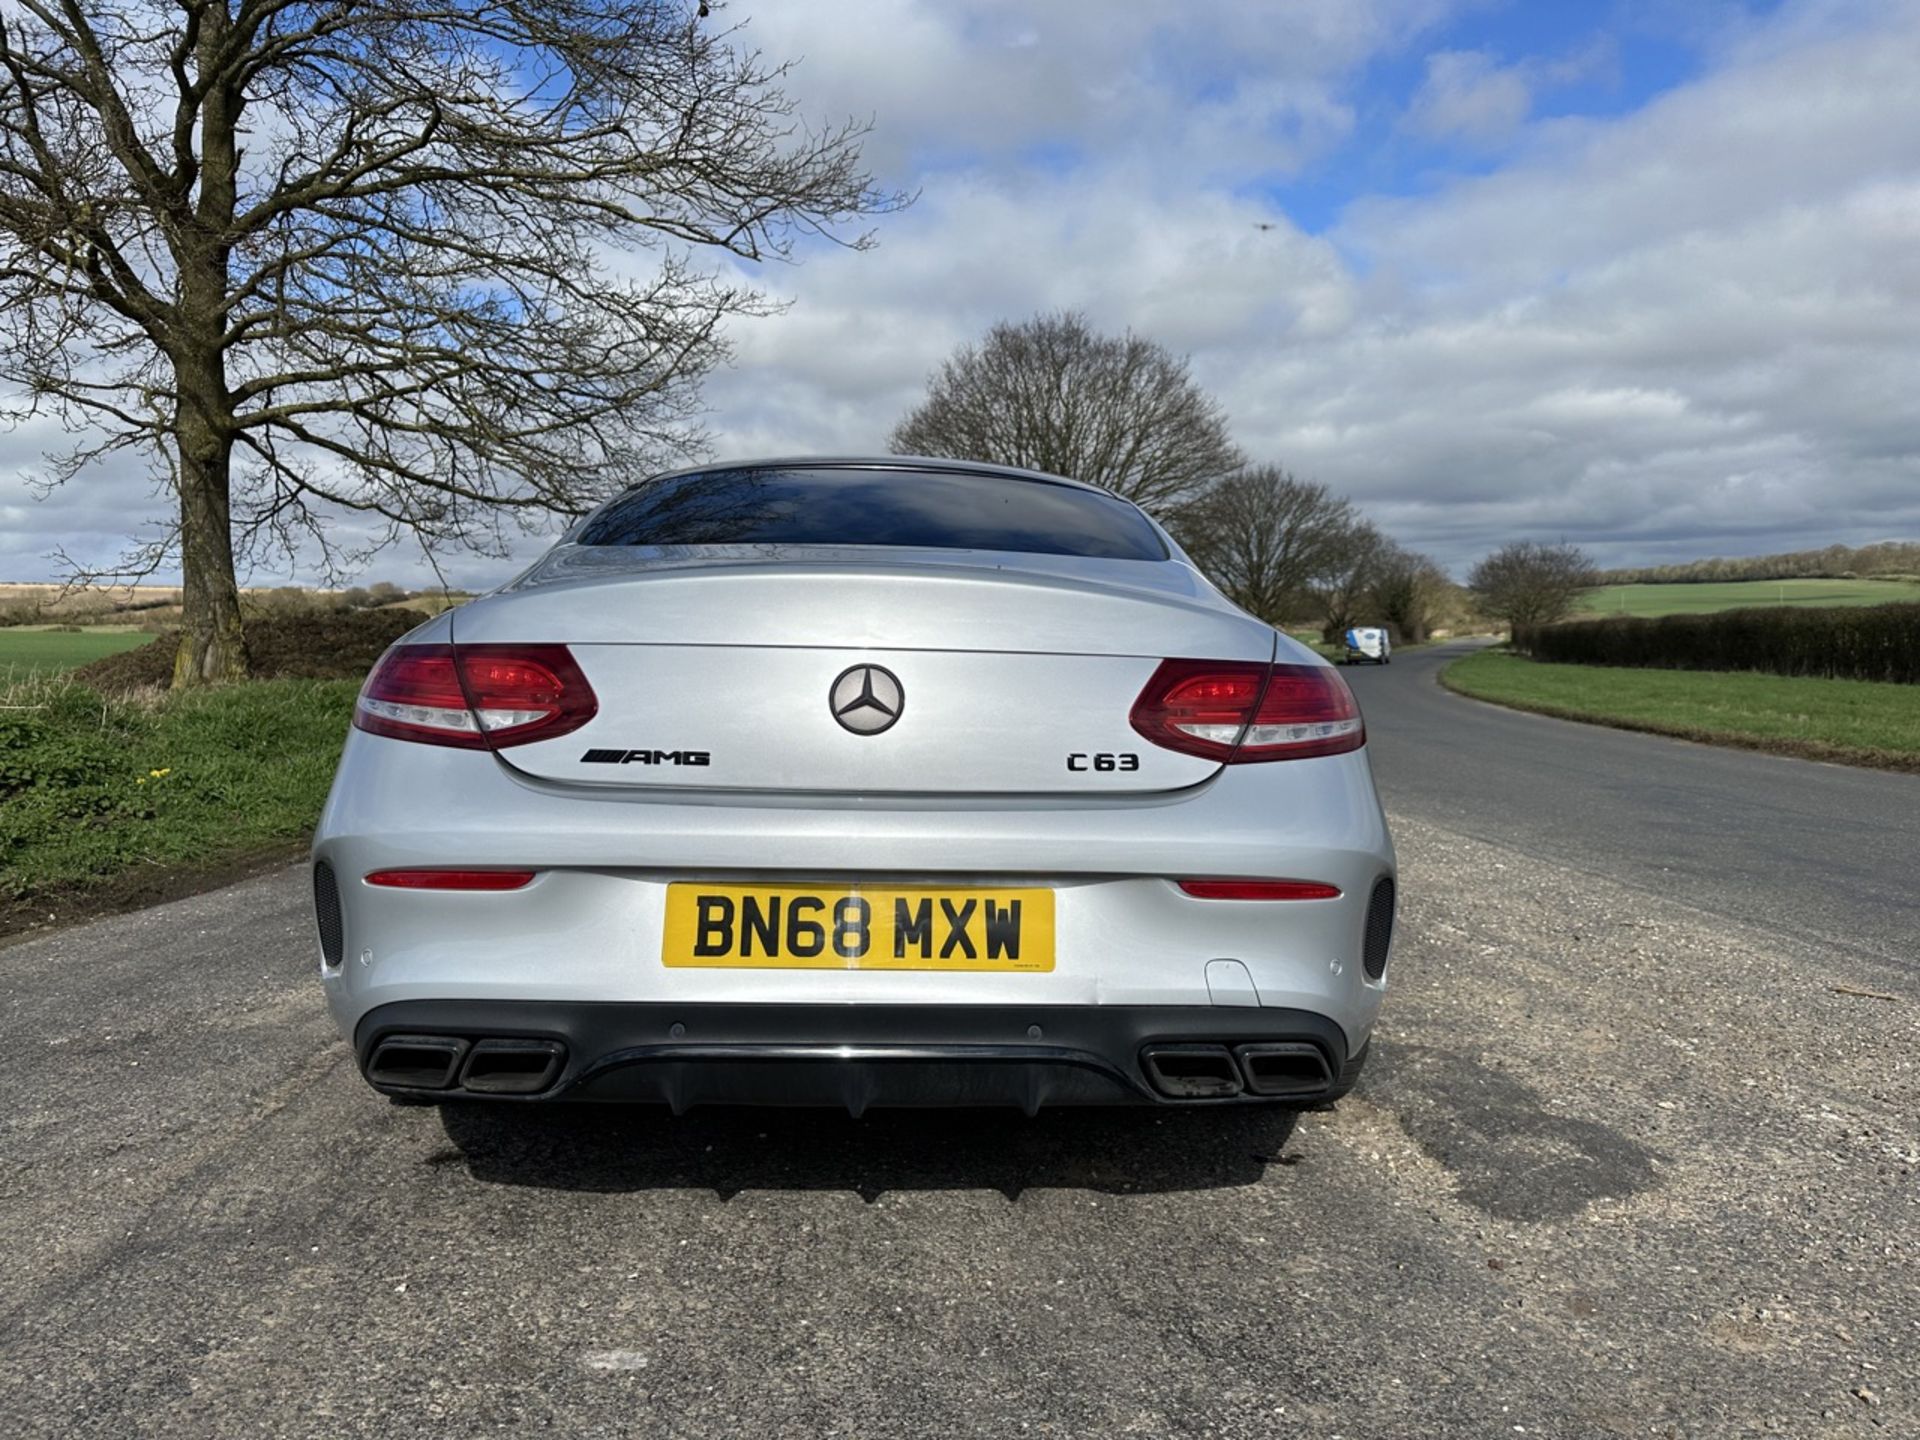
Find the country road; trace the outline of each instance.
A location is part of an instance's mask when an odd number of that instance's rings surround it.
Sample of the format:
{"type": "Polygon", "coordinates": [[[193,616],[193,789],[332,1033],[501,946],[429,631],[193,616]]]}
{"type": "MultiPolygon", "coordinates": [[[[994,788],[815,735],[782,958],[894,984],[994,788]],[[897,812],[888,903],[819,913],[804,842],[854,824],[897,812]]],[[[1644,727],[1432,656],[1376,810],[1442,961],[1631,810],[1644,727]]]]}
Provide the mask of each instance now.
{"type": "Polygon", "coordinates": [[[760,1435],[1485,1437],[1920,1435],[1920,923],[1911,881],[1920,842],[1920,781],[1680,744],[1501,712],[1441,692],[1433,650],[1354,674],[1404,867],[1403,927],[1386,1015],[1362,1086],[1334,1110],[1303,1113],[818,1114],[392,1107],[363,1087],[316,994],[302,869],[0,949],[0,1247],[0,1436],[760,1435]]]}
{"type": "Polygon", "coordinates": [[[1439,824],[1779,932],[1858,950],[1895,965],[1920,967],[1920,886],[1915,880],[1920,844],[1920,777],[1804,762],[1565,722],[1464,701],[1429,682],[1445,662],[1477,647],[1458,644],[1400,653],[1391,666],[1345,669],[1366,710],[1377,778],[1390,809],[1439,824]]]}

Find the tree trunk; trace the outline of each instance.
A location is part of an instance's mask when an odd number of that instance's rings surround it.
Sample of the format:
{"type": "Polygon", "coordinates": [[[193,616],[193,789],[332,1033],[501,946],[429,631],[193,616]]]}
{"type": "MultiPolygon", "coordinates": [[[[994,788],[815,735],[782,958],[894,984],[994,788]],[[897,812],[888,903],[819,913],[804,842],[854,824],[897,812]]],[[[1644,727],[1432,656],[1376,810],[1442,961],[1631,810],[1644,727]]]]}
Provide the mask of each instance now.
{"type": "Polygon", "coordinates": [[[174,666],[173,689],[247,678],[248,664],[232,550],[229,495],[231,443],[187,419],[183,404],[179,438],[178,479],[181,514],[180,544],[183,573],[183,631],[174,666]]]}
{"type": "MultiPolygon", "coordinates": [[[[172,349],[176,388],[177,475],[181,508],[180,538],[183,575],[183,634],[172,677],[174,689],[246,678],[249,670],[232,549],[230,480],[235,416],[222,337],[229,286],[229,234],[235,212],[241,99],[228,80],[210,84],[201,109],[199,191],[192,226],[183,228],[171,242],[179,268],[176,343],[172,349]]],[[[197,57],[202,78],[218,73],[230,26],[226,3],[208,6],[198,34],[197,57]]]]}
{"type": "MultiPolygon", "coordinates": [[[[248,669],[231,535],[232,406],[218,334],[188,318],[173,358],[177,398],[175,421],[183,583],[183,632],[174,667],[173,689],[245,679],[248,669]]],[[[216,314],[225,265],[217,260],[182,274],[188,317],[216,314]]]]}

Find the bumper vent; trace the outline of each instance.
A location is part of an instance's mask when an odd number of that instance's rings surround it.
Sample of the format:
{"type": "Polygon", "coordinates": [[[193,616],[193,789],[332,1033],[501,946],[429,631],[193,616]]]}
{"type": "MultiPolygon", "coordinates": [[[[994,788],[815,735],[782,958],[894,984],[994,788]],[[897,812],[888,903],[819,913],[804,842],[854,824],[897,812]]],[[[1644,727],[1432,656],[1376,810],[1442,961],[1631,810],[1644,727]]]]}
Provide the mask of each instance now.
{"type": "Polygon", "coordinates": [[[1363,952],[1363,966],[1365,974],[1371,980],[1381,980],[1386,969],[1394,924],[1395,900],[1395,884],[1392,879],[1383,877],[1375,885],[1371,893],[1367,911],[1363,952]]]}
{"type": "Polygon", "coordinates": [[[313,872],[314,903],[316,920],[323,961],[328,967],[338,967],[344,959],[344,930],[338,886],[334,871],[327,862],[316,863],[313,872]]]}

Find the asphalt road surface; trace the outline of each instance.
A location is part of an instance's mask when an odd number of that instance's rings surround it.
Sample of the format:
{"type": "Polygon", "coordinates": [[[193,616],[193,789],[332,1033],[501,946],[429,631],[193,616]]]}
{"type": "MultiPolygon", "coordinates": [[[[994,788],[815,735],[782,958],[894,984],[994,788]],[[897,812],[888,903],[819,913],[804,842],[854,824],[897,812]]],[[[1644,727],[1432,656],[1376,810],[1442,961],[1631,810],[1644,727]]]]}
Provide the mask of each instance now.
{"type": "Polygon", "coordinates": [[[1702,909],[1911,967],[1920,964],[1920,778],[1814,763],[1586,726],[1463,701],[1430,681],[1439,667],[1475,647],[1456,645],[1403,653],[1389,666],[1346,669],[1370,724],[1376,776],[1392,810],[1628,883],[1702,909]]]}
{"type": "Polygon", "coordinates": [[[1362,1086],[1334,1110],[1304,1113],[818,1114],[392,1107],[364,1088],[320,1009],[300,870],[0,949],[0,1436],[824,1435],[1793,1436],[1920,1435],[1920,991],[1911,893],[1920,783],[1512,716],[1439,693],[1432,655],[1411,654],[1356,676],[1404,864],[1406,903],[1387,1016],[1362,1086]]]}

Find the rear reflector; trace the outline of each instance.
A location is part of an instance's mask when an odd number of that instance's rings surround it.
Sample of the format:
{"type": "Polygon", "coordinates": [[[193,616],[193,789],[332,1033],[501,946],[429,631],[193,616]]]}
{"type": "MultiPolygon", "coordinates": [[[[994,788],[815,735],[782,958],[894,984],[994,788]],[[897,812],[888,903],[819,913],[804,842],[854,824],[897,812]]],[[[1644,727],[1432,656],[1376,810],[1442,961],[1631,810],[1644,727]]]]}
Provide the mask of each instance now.
{"type": "Polygon", "coordinates": [[[1291,880],[1266,881],[1250,880],[1196,880],[1178,881],[1180,890],[1193,898],[1227,900],[1272,901],[1321,900],[1339,898],[1342,892],[1335,886],[1318,882],[1291,880]]]}
{"type": "Polygon", "coordinates": [[[534,872],[529,870],[505,870],[397,869],[372,872],[365,876],[365,883],[379,887],[464,891],[506,891],[519,889],[531,882],[534,872]]]}
{"type": "Polygon", "coordinates": [[[1359,749],[1365,742],[1364,724],[1346,682],[1329,666],[1168,659],[1162,662],[1133,706],[1130,719],[1134,729],[1157,746],[1228,763],[1247,763],[1332,755],[1359,749]]]}
{"type": "Polygon", "coordinates": [[[353,724],[360,729],[386,737],[459,748],[490,749],[554,738],[580,728],[597,713],[597,698],[566,647],[555,645],[402,645],[391,648],[372,671],[357,701],[353,724]]]}

